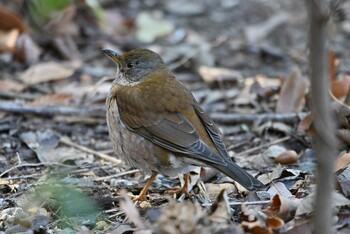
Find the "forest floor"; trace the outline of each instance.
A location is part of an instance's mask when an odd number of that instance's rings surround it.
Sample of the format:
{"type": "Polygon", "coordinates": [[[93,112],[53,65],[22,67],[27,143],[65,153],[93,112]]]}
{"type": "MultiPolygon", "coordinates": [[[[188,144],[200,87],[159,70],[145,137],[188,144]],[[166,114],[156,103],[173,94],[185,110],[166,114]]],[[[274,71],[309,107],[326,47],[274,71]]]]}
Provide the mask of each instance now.
{"type": "MultiPolygon", "coordinates": [[[[101,0],[97,6],[89,1],[51,1],[2,1],[0,12],[0,233],[247,233],[312,233],[313,202],[315,187],[315,161],[316,153],[311,144],[312,122],[310,115],[308,49],[308,9],[304,1],[219,0],[162,1],[158,0],[141,1],[101,0]],[[159,53],[180,80],[191,90],[203,109],[212,117],[222,131],[225,144],[234,161],[267,185],[267,189],[250,193],[229,178],[208,168],[190,176],[192,198],[167,195],[167,187],[180,186],[180,180],[159,175],[150,187],[147,201],[133,205],[128,195],[139,194],[149,176],[125,164],[115,156],[105,120],[105,100],[109,91],[116,67],[102,52],[103,47],[123,52],[139,47],[146,47],[159,53]]],[[[338,7],[329,25],[329,44],[331,71],[331,86],[337,118],[341,122],[339,155],[335,155],[337,184],[334,193],[335,218],[334,225],[338,233],[350,233],[350,156],[346,151],[350,142],[349,107],[344,101],[350,82],[350,3],[346,2],[338,7]]]]}

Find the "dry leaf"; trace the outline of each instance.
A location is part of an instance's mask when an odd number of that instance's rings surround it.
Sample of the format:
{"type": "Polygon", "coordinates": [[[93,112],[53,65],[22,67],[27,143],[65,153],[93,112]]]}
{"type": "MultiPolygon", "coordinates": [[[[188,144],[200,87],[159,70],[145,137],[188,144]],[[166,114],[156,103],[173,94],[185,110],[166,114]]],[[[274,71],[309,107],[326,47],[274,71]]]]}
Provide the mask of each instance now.
{"type": "Polygon", "coordinates": [[[162,208],[160,217],[157,221],[157,225],[160,230],[160,233],[193,233],[198,227],[199,220],[205,216],[205,214],[201,207],[198,203],[193,204],[191,201],[185,201],[181,203],[177,203],[172,201],[162,208]]]}
{"type": "Polygon", "coordinates": [[[52,162],[57,162],[62,163],[66,161],[74,161],[86,157],[86,153],[84,153],[74,148],[70,147],[63,147],[65,146],[58,147],[59,143],[59,137],[53,132],[49,130],[44,131],[30,132],[21,133],[20,137],[23,142],[37,154],[39,161],[43,163],[52,162]]]}
{"type": "Polygon", "coordinates": [[[266,224],[268,228],[270,228],[275,231],[279,230],[285,223],[283,222],[285,221],[278,217],[269,217],[265,219],[266,224]]]}
{"type": "Polygon", "coordinates": [[[243,221],[241,224],[241,225],[245,232],[248,232],[254,234],[274,234],[274,232],[273,230],[268,228],[258,220],[254,221],[256,222],[251,222],[243,221]]]}
{"type": "Polygon", "coordinates": [[[313,218],[311,217],[304,217],[301,219],[294,219],[289,222],[285,225],[284,232],[282,233],[287,234],[310,234],[314,233],[314,227],[313,218]]]}
{"type": "Polygon", "coordinates": [[[41,53],[41,49],[32,38],[29,34],[25,33],[22,33],[19,37],[16,44],[16,50],[15,57],[17,61],[20,61],[29,64],[34,64],[38,62],[41,53]]]}
{"type": "Polygon", "coordinates": [[[350,85],[350,76],[346,75],[340,79],[332,81],[331,84],[331,91],[334,96],[339,99],[340,98],[344,97],[347,95],[350,85]]]}
{"type": "MultiPolygon", "coordinates": [[[[311,214],[314,210],[315,194],[315,192],[312,193],[307,196],[308,197],[303,198],[296,212],[295,216],[297,217],[301,217],[305,215],[311,214]]],[[[338,209],[343,206],[349,206],[350,204],[350,200],[349,200],[337,191],[333,191],[332,194],[332,199],[333,209],[337,212],[338,209]]]]}
{"type": "Polygon", "coordinates": [[[282,165],[278,164],[271,173],[264,174],[258,177],[258,181],[259,180],[264,184],[266,185],[270,183],[274,180],[280,177],[283,171],[282,165]]]}
{"type": "Polygon", "coordinates": [[[305,102],[305,96],[308,90],[309,84],[308,80],[302,76],[300,70],[295,67],[292,73],[284,82],[281,89],[280,96],[277,103],[276,108],[276,113],[284,113],[297,112],[301,110],[304,106],[305,102]]]}
{"type": "Polygon", "coordinates": [[[268,190],[269,195],[270,193],[270,197],[273,197],[277,194],[284,197],[288,198],[293,197],[292,193],[288,190],[284,183],[280,182],[274,182],[271,187],[268,190]]]}
{"type": "Polygon", "coordinates": [[[283,196],[279,196],[277,193],[272,199],[272,200],[271,204],[269,208],[264,210],[263,212],[270,216],[277,216],[285,221],[287,221],[293,218],[295,214],[295,213],[299,206],[301,202],[301,199],[299,199],[292,197],[287,198],[283,196]]]}
{"type": "Polygon", "coordinates": [[[19,36],[19,30],[17,29],[13,29],[9,31],[4,31],[0,30],[0,51],[7,52],[15,52],[16,48],[16,43],[19,36]]]}
{"type": "MultiPolygon", "coordinates": [[[[337,175],[337,179],[341,189],[341,192],[347,197],[349,197],[350,193],[350,169],[349,164],[345,169],[341,170],[338,171],[337,175]]],[[[346,159],[345,160],[346,162],[346,159]]]]}
{"type": "Polygon", "coordinates": [[[210,199],[213,200],[218,196],[223,189],[225,189],[225,192],[226,190],[228,194],[235,193],[237,194],[237,189],[234,184],[230,183],[223,183],[217,184],[209,183],[205,183],[205,187],[210,199]]]}
{"type": "Polygon", "coordinates": [[[199,73],[205,82],[210,85],[216,82],[233,81],[237,81],[237,80],[242,78],[242,74],[240,72],[233,70],[225,68],[211,67],[204,66],[200,66],[198,70],[199,73]]]}
{"type": "Polygon", "coordinates": [[[9,80],[0,80],[0,91],[6,91],[4,92],[12,91],[19,92],[25,89],[26,87],[26,86],[18,82],[13,81],[9,80]]]}
{"type": "Polygon", "coordinates": [[[214,202],[210,208],[208,216],[209,220],[215,223],[231,223],[231,212],[229,202],[228,195],[225,189],[223,189],[219,194],[214,202]]]}
{"type": "Polygon", "coordinates": [[[9,30],[16,29],[20,32],[26,31],[25,30],[25,26],[21,17],[16,13],[4,7],[0,7],[0,30],[9,30]]]}
{"type": "Polygon", "coordinates": [[[311,113],[307,115],[299,122],[297,129],[298,132],[303,134],[312,135],[312,126],[313,118],[311,113]]]}
{"type": "Polygon", "coordinates": [[[280,154],[276,157],[274,158],[276,163],[283,164],[281,165],[291,164],[297,162],[297,161],[299,157],[297,153],[293,150],[289,150],[280,154]]]}
{"type": "Polygon", "coordinates": [[[174,29],[174,25],[171,22],[164,19],[163,18],[161,14],[151,14],[147,12],[142,12],[137,16],[136,20],[136,24],[137,28],[136,35],[137,39],[145,43],[150,43],[152,42],[159,37],[166,36],[170,34],[174,29]]]}
{"type": "Polygon", "coordinates": [[[131,200],[127,194],[125,190],[121,190],[120,194],[123,198],[124,199],[120,201],[120,209],[123,210],[130,221],[135,224],[135,226],[139,229],[145,229],[145,226],[141,219],[141,217],[133,202],[131,200]]]}
{"type": "Polygon", "coordinates": [[[350,153],[345,153],[339,157],[336,161],[335,166],[335,171],[340,171],[338,170],[343,169],[347,167],[350,162],[350,153]]]}
{"type": "Polygon", "coordinates": [[[37,64],[27,69],[27,70],[20,74],[19,78],[25,83],[30,85],[45,82],[56,80],[66,79],[74,74],[75,70],[81,66],[81,62],[79,61],[73,61],[68,63],[46,62],[37,64]]]}
{"type": "Polygon", "coordinates": [[[58,105],[63,106],[68,105],[73,96],[72,94],[64,93],[57,93],[59,94],[54,94],[46,95],[39,97],[32,101],[26,104],[36,106],[56,106],[58,105]]]}

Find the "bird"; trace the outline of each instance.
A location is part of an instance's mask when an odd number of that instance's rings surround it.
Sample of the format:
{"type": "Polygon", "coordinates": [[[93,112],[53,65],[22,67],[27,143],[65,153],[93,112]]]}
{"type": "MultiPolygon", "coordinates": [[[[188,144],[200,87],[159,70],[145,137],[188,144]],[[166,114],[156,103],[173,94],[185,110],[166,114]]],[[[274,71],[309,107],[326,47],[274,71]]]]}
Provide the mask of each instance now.
{"type": "Polygon", "coordinates": [[[257,190],[265,187],[260,181],[233,162],[228,153],[222,140],[221,132],[213,121],[201,107],[192,94],[175,76],[158,54],[146,48],[137,48],[124,53],[119,53],[111,49],[101,49],[105,54],[117,64],[117,71],[106,100],[107,122],[109,133],[116,155],[129,164],[151,175],[146,184],[134,201],[145,201],[148,188],[159,173],[166,176],[175,176],[179,174],[184,174],[184,184],[182,188],[170,189],[170,193],[183,193],[190,196],[188,191],[189,171],[196,166],[208,166],[218,170],[239,183],[248,190],[257,190]]]}

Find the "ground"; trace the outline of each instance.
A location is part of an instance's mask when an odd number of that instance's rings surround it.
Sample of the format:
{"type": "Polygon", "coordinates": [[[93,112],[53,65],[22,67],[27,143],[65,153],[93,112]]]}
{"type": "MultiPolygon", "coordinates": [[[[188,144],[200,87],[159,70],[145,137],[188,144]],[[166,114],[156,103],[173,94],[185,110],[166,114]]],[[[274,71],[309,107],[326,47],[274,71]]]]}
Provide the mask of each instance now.
{"type": "MultiPolygon", "coordinates": [[[[172,233],[246,233],[304,233],[311,232],[313,210],[308,205],[313,194],[315,179],[315,151],[311,143],[309,86],[308,47],[308,8],[304,1],[242,1],[236,0],[202,1],[118,1],[100,0],[98,5],[83,1],[56,1],[57,5],[38,1],[2,1],[0,23],[0,148],[0,231],[7,233],[30,232],[39,233],[172,233]],[[192,92],[203,108],[219,126],[229,153],[236,162],[267,185],[267,189],[250,193],[227,177],[208,168],[202,170],[200,183],[198,174],[193,173],[191,180],[193,199],[167,195],[167,187],[181,186],[178,179],[158,176],[150,188],[146,202],[133,204],[126,193],[137,195],[145,184],[147,175],[125,164],[115,156],[108,134],[105,118],[105,101],[112,81],[102,79],[114,76],[116,67],[101,51],[102,47],[124,52],[137,47],[146,47],[159,53],[176,75],[192,92]]],[[[334,8],[328,31],[329,39],[330,63],[334,65],[331,90],[339,102],[346,96],[350,78],[350,22],[347,16],[350,11],[350,4],[346,2],[334,8]]],[[[349,156],[345,154],[337,160],[337,188],[334,199],[337,210],[337,222],[335,226],[339,233],[347,233],[349,229],[349,183],[348,168],[349,156]]],[[[347,136],[345,131],[340,151],[347,148],[347,136]]],[[[337,119],[347,123],[347,114],[337,114],[337,119]]]]}

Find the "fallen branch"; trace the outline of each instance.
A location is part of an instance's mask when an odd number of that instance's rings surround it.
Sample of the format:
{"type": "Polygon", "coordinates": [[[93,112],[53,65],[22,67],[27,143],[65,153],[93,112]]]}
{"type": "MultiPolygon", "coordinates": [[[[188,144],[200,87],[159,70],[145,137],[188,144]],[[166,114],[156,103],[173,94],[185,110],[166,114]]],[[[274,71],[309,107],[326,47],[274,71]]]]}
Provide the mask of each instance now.
{"type": "MultiPolygon", "coordinates": [[[[55,115],[59,115],[92,117],[105,118],[105,107],[91,109],[70,107],[61,107],[57,106],[53,107],[40,107],[36,106],[22,105],[11,102],[0,102],[0,111],[24,114],[33,114],[50,117],[55,115]]],[[[257,122],[276,121],[288,123],[294,123],[305,117],[309,113],[303,112],[298,113],[292,113],[284,114],[274,113],[252,114],[243,114],[221,113],[211,113],[210,115],[213,120],[218,123],[223,124],[229,124],[248,123],[257,122]]]]}
{"type": "Polygon", "coordinates": [[[97,181],[108,180],[110,179],[119,177],[127,175],[136,173],[140,171],[139,169],[134,169],[132,170],[128,170],[130,171],[122,172],[117,174],[101,177],[99,177],[93,180],[97,181]]]}
{"type": "MultiPolygon", "coordinates": [[[[229,202],[230,207],[231,206],[235,206],[250,205],[262,205],[271,204],[271,200],[265,200],[263,201],[245,201],[233,202],[229,202]]],[[[207,207],[211,206],[214,204],[212,203],[203,203],[202,206],[207,207]]]]}
{"type": "Polygon", "coordinates": [[[58,106],[52,107],[42,107],[36,106],[22,105],[11,102],[0,102],[0,111],[1,111],[24,114],[35,114],[43,116],[66,115],[86,116],[93,117],[105,117],[105,110],[104,106],[100,108],[90,109],[79,108],[69,107],[58,106]]]}
{"type": "Polygon", "coordinates": [[[216,122],[222,124],[232,124],[243,123],[258,122],[275,121],[289,123],[295,123],[306,116],[309,113],[303,112],[299,112],[301,113],[294,113],[282,114],[274,113],[252,114],[241,114],[219,113],[214,113],[210,114],[211,118],[216,122]]]}

